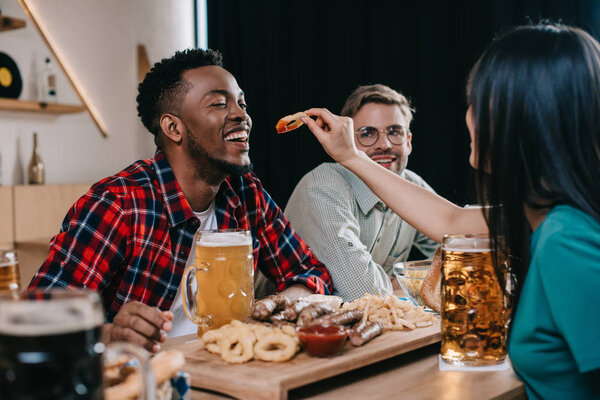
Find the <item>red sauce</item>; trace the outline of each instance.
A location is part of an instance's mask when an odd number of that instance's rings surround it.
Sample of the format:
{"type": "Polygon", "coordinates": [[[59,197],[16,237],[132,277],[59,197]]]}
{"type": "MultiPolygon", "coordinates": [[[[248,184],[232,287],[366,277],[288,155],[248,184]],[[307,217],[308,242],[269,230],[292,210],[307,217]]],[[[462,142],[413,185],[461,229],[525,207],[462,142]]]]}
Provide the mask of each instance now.
{"type": "Polygon", "coordinates": [[[326,357],[334,354],[340,350],[344,345],[348,335],[348,331],[346,327],[336,326],[309,326],[298,329],[298,336],[305,349],[309,355],[319,357],[326,357]]]}

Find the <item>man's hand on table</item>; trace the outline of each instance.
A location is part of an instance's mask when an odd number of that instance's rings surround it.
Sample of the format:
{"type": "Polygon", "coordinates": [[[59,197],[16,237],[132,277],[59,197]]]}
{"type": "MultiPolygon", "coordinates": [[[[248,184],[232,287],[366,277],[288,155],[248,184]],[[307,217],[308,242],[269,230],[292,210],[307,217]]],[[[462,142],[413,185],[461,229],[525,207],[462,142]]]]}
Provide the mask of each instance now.
{"type": "Polygon", "coordinates": [[[153,353],[158,353],[161,347],[160,343],[164,343],[167,338],[167,332],[171,331],[173,315],[168,311],[161,311],[157,308],[148,306],[136,301],[132,301],[123,305],[115,317],[112,324],[105,324],[104,329],[104,334],[107,342],[123,341],[135,344],[143,347],[153,353]]]}

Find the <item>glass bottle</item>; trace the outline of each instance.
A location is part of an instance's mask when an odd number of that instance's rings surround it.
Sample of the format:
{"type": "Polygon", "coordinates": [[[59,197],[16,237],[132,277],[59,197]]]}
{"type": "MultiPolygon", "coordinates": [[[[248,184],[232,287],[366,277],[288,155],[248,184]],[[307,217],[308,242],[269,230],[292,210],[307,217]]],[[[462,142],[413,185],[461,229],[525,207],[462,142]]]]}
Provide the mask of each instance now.
{"type": "Polygon", "coordinates": [[[45,61],[42,80],[41,101],[48,103],[54,103],[57,101],[56,84],[56,70],[53,63],[48,56],[45,61]]]}
{"type": "Polygon", "coordinates": [[[34,142],[33,151],[31,159],[29,164],[28,171],[29,184],[44,184],[45,180],[45,170],[43,162],[39,154],[38,149],[37,133],[33,133],[34,142]]]}

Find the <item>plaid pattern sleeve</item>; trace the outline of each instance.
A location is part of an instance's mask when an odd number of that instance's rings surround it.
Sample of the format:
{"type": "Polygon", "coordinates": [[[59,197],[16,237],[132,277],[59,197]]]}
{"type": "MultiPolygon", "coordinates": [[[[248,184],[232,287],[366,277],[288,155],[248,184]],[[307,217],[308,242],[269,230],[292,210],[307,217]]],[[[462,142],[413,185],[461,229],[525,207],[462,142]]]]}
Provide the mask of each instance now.
{"type": "Polygon", "coordinates": [[[119,199],[110,192],[90,190],[73,205],[65,217],[60,233],[53,238],[50,244],[49,256],[31,282],[30,287],[60,287],[67,288],[86,287],[93,290],[101,291],[105,290],[113,275],[117,273],[125,258],[130,226],[127,216],[120,204],[119,199]]]}
{"type": "Polygon", "coordinates": [[[315,256],[312,251],[293,229],[282,211],[270,196],[263,188],[259,179],[252,173],[240,178],[229,178],[227,191],[229,200],[224,207],[217,206],[217,217],[221,227],[240,228],[250,228],[254,239],[254,254],[255,264],[274,284],[277,290],[280,291],[294,284],[301,284],[316,293],[325,294],[332,294],[331,278],[327,269],[315,256]]]}
{"type": "Polygon", "coordinates": [[[101,293],[105,310],[107,322],[111,322],[123,304],[130,301],[137,301],[162,310],[170,309],[178,288],[199,222],[187,202],[163,153],[158,151],[154,159],[138,161],[122,171],[97,183],[70,208],[59,233],[51,240],[49,255],[30,283],[29,288],[49,288],[53,287],[72,288],[84,287],[101,293]]]}

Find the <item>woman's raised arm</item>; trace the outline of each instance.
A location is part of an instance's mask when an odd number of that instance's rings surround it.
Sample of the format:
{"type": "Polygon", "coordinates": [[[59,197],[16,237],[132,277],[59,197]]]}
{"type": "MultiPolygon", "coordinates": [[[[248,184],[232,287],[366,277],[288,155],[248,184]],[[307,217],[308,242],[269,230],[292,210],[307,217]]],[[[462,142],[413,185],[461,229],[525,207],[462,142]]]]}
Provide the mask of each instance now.
{"type": "Polygon", "coordinates": [[[303,122],[307,125],[331,157],[354,173],[367,184],[376,195],[404,220],[421,232],[439,243],[445,234],[456,233],[487,233],[488,229],[481,209],[459,207],[440,196],[416,185],[404,179],[397,174],[380,166],[362,152],[358,150],[354,144],[354,130],[352,118],[334,115],[326,109],[313,108],[305,111],[309,116],[318,117],[314,120],[310,118],[302,118],[303,122]]]}

